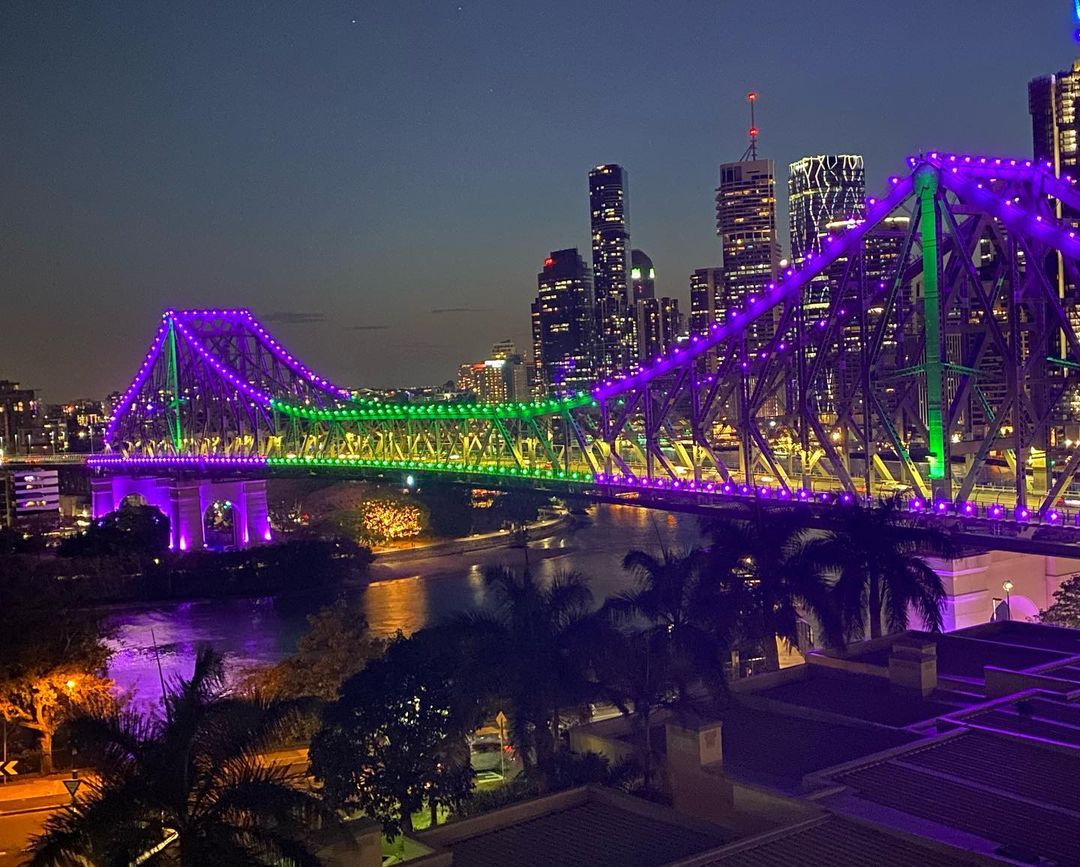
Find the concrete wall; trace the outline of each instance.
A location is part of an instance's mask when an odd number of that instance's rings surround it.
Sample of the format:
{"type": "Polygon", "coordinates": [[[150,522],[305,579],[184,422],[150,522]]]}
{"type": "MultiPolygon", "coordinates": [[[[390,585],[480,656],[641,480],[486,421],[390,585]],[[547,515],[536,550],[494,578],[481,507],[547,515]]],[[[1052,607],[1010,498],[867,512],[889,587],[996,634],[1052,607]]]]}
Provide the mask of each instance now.
{"type": "Polygon", "coordinates": [[[948,596],[943,614],[947,631],[989,622],[994,615],[996,600],[1010,599],[1011,619],[1018,620],[1036,619],[1038,611],[1051,605],[1053,594],[1065,579],[1080,571],[1080,559],[1064,558],[1000,551],[991,551],[949,561],[933,561],[934,568],[942,578],[948,596]],[[1006,581],[1012,581],[1012,590],[1007,594],[1003,586],[1006,581]]]}

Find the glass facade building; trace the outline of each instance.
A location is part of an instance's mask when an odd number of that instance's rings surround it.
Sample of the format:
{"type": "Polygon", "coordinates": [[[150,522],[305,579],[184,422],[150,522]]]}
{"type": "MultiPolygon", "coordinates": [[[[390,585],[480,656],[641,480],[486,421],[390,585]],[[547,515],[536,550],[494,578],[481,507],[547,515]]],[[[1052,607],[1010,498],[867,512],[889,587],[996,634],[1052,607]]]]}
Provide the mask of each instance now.
{"type": "Polygon", "coordinates": [[[597,331],[596,358],[601,375],[623,370],[632,361],[634,354],[633,324],[628,301],[628,280],[630,273],[630,244],[628,226],[628,174],[620,165],[599,165],[589,173],[590,220],[597,331]]]}
{"type": "Polygon", "coordinates": [[[540,389],[547,394],[562,394],[590,388],[597,378],[595,359],[596,341],[595,303],[592,272],[575,247],[552,252],[545,261],[543,269],[538,275],[538,293],[531,309],[536,374],[540,389]]]}
{"type": "MultiPolygon", "coordinates": [[[[821,253],[824,239],[830,234],[829,226],[862,219],[865,213],[865,174],[863,157],[859,155],[842,154],[808,156],[790,164],[788,184],[792,264],[801,268],[809,255],[821,253]]],[[[828,302],[829,277],[824,275],[810,283],[804,291],[802,301],[807,315],[814,316],[823,311],[828,302]]]]}
{"type": "MultiPolygon", "coordinates": [[[[768,284],[776,279],[780,266],[781,253],[776,231],[776,199],[774,163],[770,160],[746,160],[721,165],[719,184],[715,192],[717,234],[721,240],[723,259],[723,295],[719,308],[742,306],[748,296],[760,294],[768,284]]],[[[749,345],[755,350],[769,340],[775,329],[775,319],[767,315],[748,326],[749,345]]]]}

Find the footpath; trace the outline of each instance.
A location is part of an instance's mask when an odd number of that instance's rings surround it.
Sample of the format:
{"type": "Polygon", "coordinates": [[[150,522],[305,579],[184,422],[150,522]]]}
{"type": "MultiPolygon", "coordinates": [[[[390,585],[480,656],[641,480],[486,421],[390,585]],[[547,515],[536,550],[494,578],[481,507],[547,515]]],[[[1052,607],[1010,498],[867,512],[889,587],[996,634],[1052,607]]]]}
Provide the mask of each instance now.
{"type": "MultiPolygon", "coordinates": [[[[64,779],[71,780],[71,773],[30,778],[25,780],[11,779],[0,785],[0,816],[14,815],[52,809],[70,802],[71,798],[63,783],[64,779]]],[[[80,774],[81,778],[85,779],[84,775],[80,774]]]]}
{"type": "MultiPolygon", "coordinates": [[[[71,771],[42,777],[37,776],[25,779],[14,778],[0,785],[0,818],[4,817],[51,810],[70,803],[71,797],[63,781],[72,779],[71,771]]],[[[290,778],[302,777],[306,774],[308,762],[306,746],[276,751],[259,756],[260,764],[274,764],[285,768],[286,776],[290,778]]],[[[81,780],[93,779],[93,771],[85,770],[78,773],[81,780]]],[[[84,790],[80,787],[75,797],[80,796],[84,790]]]]}

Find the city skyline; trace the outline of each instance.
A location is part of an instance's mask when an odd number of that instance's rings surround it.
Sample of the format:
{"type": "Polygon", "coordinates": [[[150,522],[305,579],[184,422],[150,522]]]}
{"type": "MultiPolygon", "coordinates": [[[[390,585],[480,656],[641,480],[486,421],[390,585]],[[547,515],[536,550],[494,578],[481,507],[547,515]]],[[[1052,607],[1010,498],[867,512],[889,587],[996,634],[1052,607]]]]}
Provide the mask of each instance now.
{"type": "Polygon", "coordinates": [[[1031,140],[1025,89],[1028,79],[1070,66],[1068,10],[1047,4],[1016,23],[1007,3],[982,3],[938,11],[935,33],[919,23],[933,4],[885,10],[870,23],[858,19],[856,3],[827,3],[815,19],[792,20],[787,9],[742,10],[692,3],[678,22],[646,3],[633,4],[638,27],[620,29],[621,50],[641,39],[654,40],[656,68],[604,83],[639,118],[631,94],[656,107],[648,136],[604,133],[621,109],[606,109],[584,123],[598,93],[574,100],[570,116],[560,120],[559,105],[605,57],[579,58],[552,82],[544,54],[523,56],[506,74],[478,55],[451,56],[472,41],[492,42],[498,57],[541,31],[546,49],[561,58],[581,47],[600,6],[563,18],[476,4],[439,4],[415,35],[398,13],[337,7],[308,15],[273,8],[258,21],[240,22],[229,12],[154,21],[84,9],[47,20],[31,6],[12,9],[3,39],[5,143],[13,157],[3,170],[9,243],[5,252],[4,373],[55,402],[125,388],[132,364],[144,351],[144,322],[167,306],[228,303],[253,306],[291,348],[337,382],[374,387],[450,380],[462,357],[479,356],[503,336],[529,346],[528,308],[546,251],[588,245],[581,178],[591,165],[615,161],[634,174],[634,238],[657,262],[658,294],[687,298],[689,273],[721,261],[710,214],[718,164],[737,158],[745,144],[745,91],[759,91],[760,155],[781,166],[808,153],[848,151],[866,155],[868,194],[876,195],[907,153],[935,147],[1028,154],[1031,140]],[[302,64],[297,83],[274,74],[275,50],[298,52],[320,39],[328,41],[325,64],[302,64]],[[353,56],[378,37],[387,43],[385,82],[397,97],[373,98],[379,79],[353,56]],[[386,147],[436,123],[440,133],[420,152],[387,157],[386,147]],[[438,63],[460,64],[465,94],[448,93],[431,75],[438,63]],[[912,34],[923,40],[924,61],[913,86],[902,59],[912,34]],[[822,63],[820,77],[802,76],[782,57],[799,40],[801,65],[822,63]],[[852,45],[838,71],[824,61],[857,32],[867,45],[852,45]],[[757,27],[775,36],[752,53],[739,42],[757,27]],[[380,136],[354,138],[360,120],[385,124],[380,136]],[[232,116],[235,103],[268,84],[267,95],[232,116]],[[414,56],[407,33],[432,50],[430,64],[414,56]],[[495,130],[484,124],[501,106],[515,109],[495,130]],[[513,153],[507,143],[524,135],[540,146],[513,153]],[[884,98],[890,100],[890,119],[869,109],[884,98]],[[108,60],[115,49],[128,61],[123,73],[108,60]],[[363,163],[390,169],[382,184],[363,163]],[[152,104],[136,124],[125,111],[152,104]],[[474,153],[481,129],[494,140],[474,153]],[[948,34],[961,26],[970,36],[958,43],[948,34]],[[478,95],[481,79],[492,81],[491,94],[478,95]],[[55,123],[62,136],[40,138],[55,123]]]}

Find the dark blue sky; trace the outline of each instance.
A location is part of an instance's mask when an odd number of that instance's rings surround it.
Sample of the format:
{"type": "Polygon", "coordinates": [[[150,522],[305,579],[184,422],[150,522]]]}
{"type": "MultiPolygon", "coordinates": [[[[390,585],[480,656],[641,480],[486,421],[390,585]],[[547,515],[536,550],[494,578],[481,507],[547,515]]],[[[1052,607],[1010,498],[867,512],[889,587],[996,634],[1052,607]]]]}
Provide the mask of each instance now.
{"type": "Polygon", "coordinates": [[[588,245],[587,170],[599,162],[619,162],[630,170],[631,242],[653,255],[660,292],[685,298],[690,270],[720,263],[711,205],[717,163],[739,157],[745,146],[745,92],[760,92],[761,152],[783,165],[807,152],[863,152],[871,195],[920,148],[1027,154],[1031,148],[1025,84],[1030,77],[1069,66],[1075,50],[1067,0],[711,0],[493,0],[325,2],[8,2],[0,8],[0,373],[40,388],[51,401],[125,387],[165,306],[250,305],[310,365],[348,386],[441,382],[506,335],[525,347],[536,273],[549,249],[588,245]]]}

